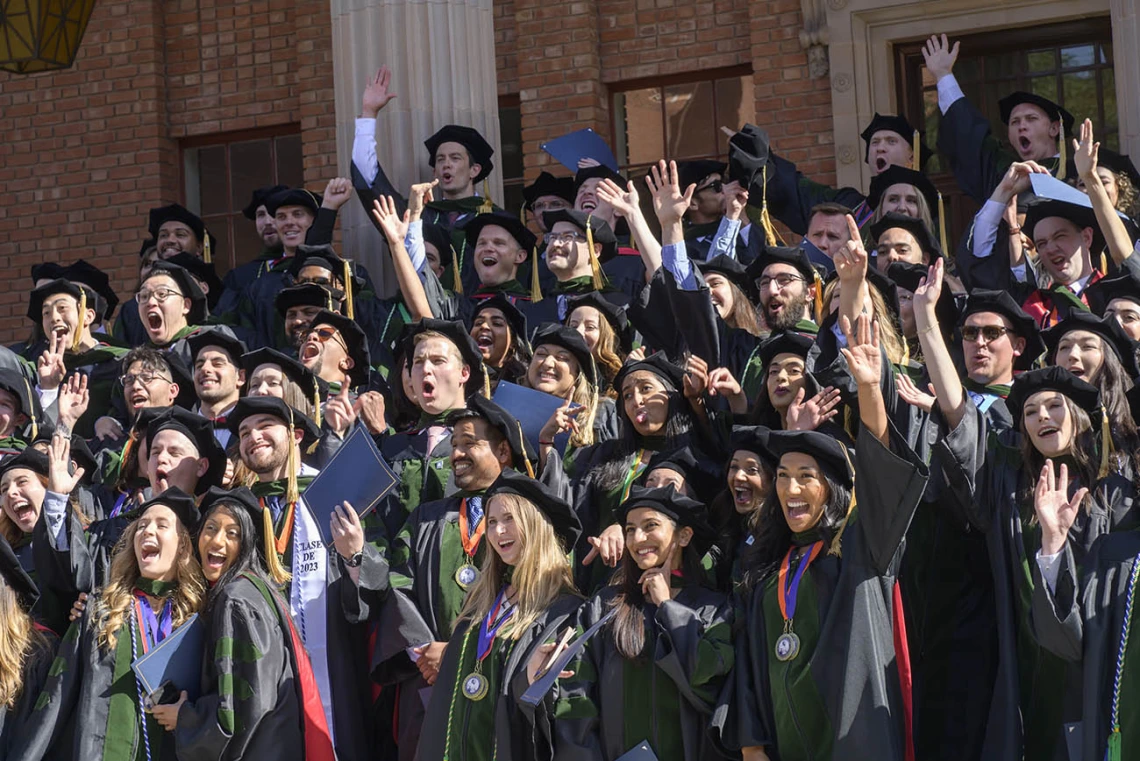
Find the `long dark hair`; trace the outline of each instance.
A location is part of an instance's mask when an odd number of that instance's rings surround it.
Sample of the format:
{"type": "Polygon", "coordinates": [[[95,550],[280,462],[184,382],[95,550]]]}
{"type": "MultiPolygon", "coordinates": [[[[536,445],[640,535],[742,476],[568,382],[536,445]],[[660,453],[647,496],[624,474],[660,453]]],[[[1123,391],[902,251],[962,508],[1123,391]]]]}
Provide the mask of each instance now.
{"type": "MultiPolygon", "coordinates": [[[[644,607],[646,600],[639,579],[643,573],[631,556],[630,552],[626,549],[610,584],[619,590],[609,605],[618,610],[609,624],[616,648],[623,657],[633,660],[649,656],[645,652],[647,643],[644,607]]],[[[701,559],[691,541],[682,551],[681,570],[683,579],[698,582],[702,579],[701,559]]],[[[681,527],[674,522],[674,531],[679,531],[681,527]]]]}
{"type": "Polygon", "coordinates": [[[1123,367],[1114,349],[1100,336],[1103,361],[1099,371],[1090,382],[1100,390],[1102,402],[1107,412],[1113,444],[1117,451],[1114,464],[1120,469],[1121,459],[1128,459],[1133,473],[1140,472],[1140,437],[1127,400],[1127,393],[1134,384],[1123,367]]]}
{"type": "MultiPolygon", "coordinates": [[[[774,484],[772,489],[759,510],[758,518],[751,531],[754,541],[743,553],[742,564],[745,586],[750,589],[760,584],[776,570],[793,541],[793,534],[786,522],[776,489],[774,484]]],[[[836,481],[821,469],[820,474],[828,489],[828,496],[820,519],[815,528],[825,543],[830,544],[845,521],[852,496],[852,490],[836,481]]]]}
{"type": "MultiPolygon", "coordinates": [[[[1074,435],[1071,459],[1068,463],[1070,484],[1077,478],[1080,485],[1087,487],[1089,491],[1082,505],[1087,511],[1091,505],[1090,500],[1099,477],[1097,435],[1093,428],[1088,414],[1067,396],[1061,396],[1074,424],[1074,435]]],[[[1018,492],[1018,502],[1022,519],[1032,525],[1037,519],[1034,504],[1034,491],[1042,469],[1045,465],[1046,459],[1034,446],[1027,431],[1024,415],[1018,424],[1021,435],[1020,448],[1022,466],[1018,492]]]]}
{"type": "Polygon", "coordinates": [[[194,543],[196,552],[199,538],[208,518],[219,511],[223,510],[234,519],[240,530],[241,537],[237,559],[226,569],[216,583],[209,588],[205,607],[207,613],[211,611],[218,596],[225,587],[239,575],[247,571],[254,573],[265,581],[268,587],[273,588],[274,584],[269,581],[258,552],[259,536],[250,514],[236,503],[220,500],[212,505],[207,513],[203,515],[199,525],[199,530],[194,543]]]}
{"type": "MultiPolygon", "coordinates": [[[[624,406],[619,398],[617,405],[620,423],[620,435],[615,441],[616,446],[609,459],[599,469],[598,484],[604,491],[611,491],[622,484],[633,464],[631,458],[635,457],[642,441],[642,437],[637,431],[625,412],[624,406]]],[[[669,398],[664,436],[665,444],[658,451],[665,451],[680,447],[685,443],[680,439],[693,429],[693,420],[689,412],[687,401],[676,387],[668,379],[655,375],[666,390],[669,398]]]]}

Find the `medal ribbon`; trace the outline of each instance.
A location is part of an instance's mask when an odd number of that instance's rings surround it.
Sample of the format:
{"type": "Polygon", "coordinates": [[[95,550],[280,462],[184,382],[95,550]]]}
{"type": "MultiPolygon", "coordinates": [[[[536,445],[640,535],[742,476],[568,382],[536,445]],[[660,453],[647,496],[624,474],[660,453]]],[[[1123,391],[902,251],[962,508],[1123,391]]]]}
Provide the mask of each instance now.
{"type": "Polygon", "coordinates": [[[167,637],[172,631],[172,617],[173,611],[172,598],[167,598],[159,615],[156,615],[146,595],[139,590],[135,590],[135,605],[139,628],[141,641],[144,654],[167,637]]]}
{"type": "Polygon", "coordinates": [[[824,544],[823,539],[812,544],[808,553],[800,563],[789,581],[788,576],[795,547],[790,548],[781,564],[778,579],[778,601],[781,614],[786,622],[790,622],[793,618],[797,602],[798,588],[805,572],[810,565],[822,551],[824,544]]]}
{"type": "MultiPolygon", "coordinates": [[[[474,529],[469,531],[469,525],[468,514],[470,507],[467,499],[465,497],[459,512],[459,524],[463,549],[468,556],[473,559],[485,530],[485,524],[481,512],[476,519],[474,529]]],[[[473,496],[472,500],[481,499],[473,496]]]]}
{"type": "Polygon", "coordinates": [[[480,663],[489,655],[494,639],[501,628],[511,617],[515,610],[513,606],[509,607],[500,614],[501,607],[505,599],[506,587],[504,587],[497,596],[493,607],[482,622],[479,632],[477,658],[480,663]]]}
{"type": "MultiPolygon", "coordinates": [[[[295,506],[293,502],[289,502],[286,507],[281,517],[277,522],[276,529],[280,533],[275,538],[275,549],[278,555],[284,556],[286,550],[289,544],[294,523],[293,519],[295,506]]],[[[268,507],[265,497],[260,497],[259,502],[263,510],[268,507]]]]}

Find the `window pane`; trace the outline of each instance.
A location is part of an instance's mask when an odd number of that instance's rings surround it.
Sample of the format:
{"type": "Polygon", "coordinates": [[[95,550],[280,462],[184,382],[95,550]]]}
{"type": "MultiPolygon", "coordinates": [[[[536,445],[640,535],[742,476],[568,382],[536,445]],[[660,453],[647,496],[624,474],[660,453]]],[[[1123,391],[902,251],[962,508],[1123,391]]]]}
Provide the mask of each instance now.
{"type": "Polygon", "coordinates": [[[218,214],[224,214],[230,211],[226,192],[227,176],[225,160],[226,150],[224,146],[211,146],[198,150],[199,206],[202,217],[218,214]]]}
{"type": "Polygon", "coordinates": [[[256,225],[239,214],[232,218],[234,246],[234,258],[237,265],[253,260],[261,252],[262,242],[256,231],[256,225]]]}
{"type": "Polygon", "coordinates": [[[292,187],[300,187],[304,185],[303,172],[303,159],[301,138],[299,134],[280,137],[276,138],[277,175],[275,184],[282,184],[292,187]]]}
{"type": "Polygon", "coordinates": [[[510,210],[516,211],[522,208],[524,201],[523,191],[524,185],[521,183],[513,183],[511,184],[505,184],[503,190],[504,194],[503,203],[503,208],[510,210]]]}
{"type": "Polygon", "coordinates": [[[230,220],[229,216],[217,216],[215,217],[205,217],[203,220],[207,229],[215,238],[216,246],[212,250],[212,258],[215,263],[215,270],[222,276],[231,266],[233,251],[231,239],[230,220]]]}
{"type": "Polygon", "coordinates": [[[523,177],[524,172],[521,132],[521,113],[518,105],[499,109],[501,152],[501,176],[506,180],[523,177]]]}
{"type": "Polygon", "coordinates": [[[721,125],[737,131],[746,123],[754,121],[755,117],[753,89],[751,75],[717,80],[715,84],[717,113],[715,123],[711,125],[720,153],[727,150],[727,144],[720,131],[721,125]]]}
{"type": "Polygon", "coordinates": [[[1095,54],[1095,47],[1091,44],[1064,48],[1061,49],[1061,64],[1063,68],[1085,67],[1093,65],[1095,54]]]}
{"type": "Polygon", "coordinates": [[[1057,83],[1056,77],[1052,75],[1037,77],[1030,80],[1028,90],[1033,93],[1049,99],[1058,102],[1057,83]]]}
{"type": "MultiPolygon", "coordinates": [[[[924,129],[925,133],[924,142],[932,148],[937,145],[939,128],[942,117],[938,102],[938,94],[936,90],[929,90],[924,93],[924,129]]],[[[942,165],[941,155],[936,151],[934,156],[924,169],[930,174],[946,170],[942,165]]]]}
{"type": "Polygon", "coordinates": [[[272,160],[270,141],[266,139],[231,144],[230,149],[231,175],[231,195],[229,211],[243,208],[249,200],[254,189],[267,185],[273,184],[274,169],[272,160]]]}
{"type": "Polygon", "coordinates": [[[969,58],[965,59],[961,59],[955,64],[954,71],[955,76],[960,83],[971,83],[976,82],[979,78],[979,71],[978,60],[974,58],[969,58]]]}
{"type": "Polygon", "coordinates": [[[1026,70],[1031,73],[1052,71],[1056,66],[1056,59],[1055,50],[1051,49],[1028,52],[1026,60],[1026,70]]]}
{"type": "Polygon", "coordinates": [[[667,120],[668,158],[685,157],[717,154],[715,128],[709,124],[709,117],[713,112],[713,90],[710,81],[667,86],[665,90],[665,108],[667,120]]]}
{"type": "Polygon", "coordinates": [[[615,98],[615,131],[619,164],[643,164],[656,161],[665,155],[665,140],[662,131],[662,113],[661,92],[660,88],[646,88],[617,94],[615,98]]]}
{"type": "Polygon", "coordinates": [[[1096,80],[1091,71],[1063,74],[1062,79],[1064,90],[1064,105],[1077,119],[1078,123],[1087,117],[1099,120],[1099,112],[1096,88],[1096,80]]]}
{"type": "Polygon", "coordinates": [[[1115,130],[1118,126],[1118,122],[1117,107],[1115,93],[1115,81],[1113,69],[1107,68],[1100,71],[1102,86],[1102,92],[1105,122],[1105,127],[1115,130]]]}

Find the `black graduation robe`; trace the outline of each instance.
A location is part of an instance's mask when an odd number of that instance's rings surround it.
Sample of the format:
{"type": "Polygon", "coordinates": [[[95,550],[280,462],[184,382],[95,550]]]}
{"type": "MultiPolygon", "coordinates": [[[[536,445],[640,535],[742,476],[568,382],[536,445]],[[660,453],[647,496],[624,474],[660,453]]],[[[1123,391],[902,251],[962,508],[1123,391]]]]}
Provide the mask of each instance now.
{"type": "MultiPolygon", "coordinates": [[[[641,657],[632,661],[619,654],[613,641],[612,621],[587,643],[581,655],[566,666],[575,676],[557,681],[554,690],[554,758],[558,761],[598,760],[613,761],[644,740],[648,742],[658,759],[715,759],[707,728],[722,687],[733,667],[732,610],[727,595],[687,582],[675,590],[674,598],[658,606],[646,601],[642,608],[645,619],[646,648],[641,657]]],[[[577,614],[577,636],[605,616],[619,590],[611,585],[582,605],[577,614]]]]}
{"type": "Polygon", "coordinates": [[[54,633],[40,630],[44,640],[34,646],[25,663],[23,674],[23,685],[14,705],[9,707],[0,704],[0,759],[17,759],[11,752],[22,742],[21,738],[29,723],[34,705],[47,679],[49,669],[53,662],[59,639],[54,633]]]}
{"type": "Polygon", "coordinates": [[[491,653],[484,662],[482,672],[489,680],[489,693],[480,701],[469,700],[462,693],[463,679],[475,670],[479,622],[458,621],[449,642],[428,706],[424,725],[433,729],[421,735],[417,757],[421,761],[466,761],[517,760],[550,761],[554,750],[535,728],[538,723],[551,720],[543,712],[544,703],[525,721],[519,709],[519,699],[527,688],[526,665],[536,647],[553,639],[572,618],[582,600],[578,595],[566,591],[557,597],[533,625],[516,640],[495,637],[491,653]]]}
{"type": "Polygon", "coordinates": [[[841,555],[834,556],[827,546],[802,578],[793,629],[802,642],[799,656],[783,664],[772,656],[776,641],[785,628],[777,603],[777,574],[773,572],[745,594],[744,619],[738,627],[735,682],[722,699],[714,723],[726,748],[764,746],[781,761],[808,759],[855,759],[900,760],[906,758],[905,707],[895,646],[895,588],[906,532],[927,483],[927,470],[893,428],[888,449],[861,427],[856,440],[855,458],[857,506],[842,537],[841,555]]]}
{"type": "MultiPolygon", "coordinates": [[[[772,217],[785,224],[790,230],[798,235],[805,235],[809,226],[812,207],[824,202],[835,202],[852,209],[861,227],[871,216],[871,209],[866,209],[865,196],[854,188],[844,188],[834,189],[809,180],[798,171],[796,165],[770,151],[769,156],[771,164],[766,191],[768,206],[772,217]]],[[[763,238],[762,232],[754,230],[752,234],[760,233],[763,238]]],[[[753,200],[753,204],[758,204],[759,200],[753,200]]]]}

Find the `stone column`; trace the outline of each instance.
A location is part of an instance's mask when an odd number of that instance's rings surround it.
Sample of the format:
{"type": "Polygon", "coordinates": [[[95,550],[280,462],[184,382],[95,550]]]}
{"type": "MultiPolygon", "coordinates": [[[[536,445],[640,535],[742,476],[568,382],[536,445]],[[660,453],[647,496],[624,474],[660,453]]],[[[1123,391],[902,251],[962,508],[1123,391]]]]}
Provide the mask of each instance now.
{"type": "MultiPolygon", "coordinates": [[[[488,179],[492,198],[501,203],[502,195],[498,102],[491,0],[331,0],[337,155],[340,174],[348,177],[355,124],[365,83],[385,63],[392,71],[392,91],[397,95],[380,114],[377,123],[377,155],[389,178],[406,195],[408,186],[431,177],[424,140],[448,122],[477,128],[495,149],[495,170],[488,179]]],[[[381,237],[355,199],[341,208],[341,222],[344,252],[370,267],[379,288],[391,294],[396,289],[381,237]]]]}
{"type": "Polygon", "coordinates": [[[1136,161],[1140,156],[1140,94],[1135,84],[1140,81],[1140,13],[1135,0],[1110,0],[1114,66],[1121,152],[1128,154],[1136,161]]]}

